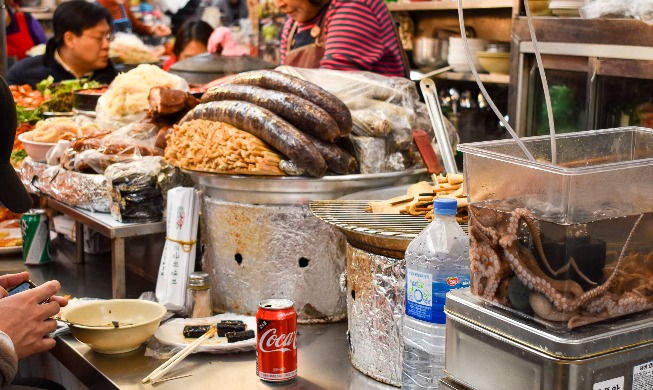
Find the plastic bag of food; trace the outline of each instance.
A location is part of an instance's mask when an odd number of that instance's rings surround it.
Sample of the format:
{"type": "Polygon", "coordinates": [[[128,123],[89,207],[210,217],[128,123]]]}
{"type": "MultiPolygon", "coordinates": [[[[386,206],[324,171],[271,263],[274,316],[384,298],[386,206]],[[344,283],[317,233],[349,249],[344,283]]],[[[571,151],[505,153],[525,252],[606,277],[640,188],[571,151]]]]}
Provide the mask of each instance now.
{"type": "MultiPolygon", "coordinates": [[[[412,142],[412,130],[422,123],[429,123],[428,114],[419,98],[416,86],[413,81],[400,77],[389,77],[365,71],[357,72],[322,69],[310,69],[281,66],[275,70],[295,76],[313,83],[333,94],[345,103],[351,112],[353,125],[349,139],[353,150],[347,150],[354,153],[359,162],[361,173],[378,173],[405,170],[415,167],[419,160],[412,157],[415,153],[415,147],[412,142]]],[[[430,126],[424,129],[433,136],[430,126]]]]}
{"type": "Polygon", "coordinates": [[[106,169],[104,173],[111,197],[110,206],[110,211],[115,220],[122,222],[152,222],[161,220],[164,215],[167,190],[189,183],[185,175],[176,168],[165,163],[162,157],[148,156],[129,162],[113,164],[106,169]]]}
{"type": "Polygon", "coordinates": [[[65,169],[81,172],[94,173],[103,173],[108,166],[116,163],[134,161],[146,156],[163,156],[163,150],[155,146],[156,139],[159,129],[154,124],[143,122],[138,122],[123,127],[115,132],[101,134],[97,136],[79,139],[72,143],[62,154],[60,160],[65,169]]]}
{"type": "Polygon", "coordinates": [[[316,84],[341,99],[351,110],[354,124],[353,133],[360,136],[385,136],[394,128],[412,128],[415,122],[415,104],[420,101],[414,82],[402,77],[389,77],[366,71],[356,72],[321,69],[311,69],[281,66],[277,70],[306,80],[316,84]]]}

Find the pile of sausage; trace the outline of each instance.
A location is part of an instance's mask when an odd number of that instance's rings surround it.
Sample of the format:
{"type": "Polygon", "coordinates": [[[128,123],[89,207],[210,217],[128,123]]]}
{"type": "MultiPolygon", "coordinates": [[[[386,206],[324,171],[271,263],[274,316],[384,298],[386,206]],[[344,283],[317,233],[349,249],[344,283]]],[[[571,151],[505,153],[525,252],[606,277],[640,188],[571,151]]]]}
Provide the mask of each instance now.
{"type": "Polygon", "coordinates": [[[264,141],[276,149],[307,175],[321,178],[328,171],[338,174],[349,174],[358,172],[358,163],[355,157],[337,145],[338,141],[350,134],[352,126],[351,113],[345,104],[335,96],[314,84],[280,72],[266,70],[241,73],[232,78],[228,83],[211,88],[202,96],[201,103],[191,110],[181,119],[180,124],[195,119],[203,119],[224,122],[249,133],[264,141]]]}

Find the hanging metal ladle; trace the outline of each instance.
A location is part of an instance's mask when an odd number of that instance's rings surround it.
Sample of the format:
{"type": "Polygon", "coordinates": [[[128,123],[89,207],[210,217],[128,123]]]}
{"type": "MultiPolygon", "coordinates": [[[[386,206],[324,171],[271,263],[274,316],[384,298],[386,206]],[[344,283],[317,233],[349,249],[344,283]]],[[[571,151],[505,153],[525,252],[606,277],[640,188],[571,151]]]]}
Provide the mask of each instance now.
{"type": "Polygon", "coordinates": [[[425,78],[420,81],[420,86],[427,108],[438,144],[445,169],[447,173],[455,174],[459,172],[454,158],[452,147],[446,129],[444,117],[439,103],[437,91],[433,80],[425,78]]]}

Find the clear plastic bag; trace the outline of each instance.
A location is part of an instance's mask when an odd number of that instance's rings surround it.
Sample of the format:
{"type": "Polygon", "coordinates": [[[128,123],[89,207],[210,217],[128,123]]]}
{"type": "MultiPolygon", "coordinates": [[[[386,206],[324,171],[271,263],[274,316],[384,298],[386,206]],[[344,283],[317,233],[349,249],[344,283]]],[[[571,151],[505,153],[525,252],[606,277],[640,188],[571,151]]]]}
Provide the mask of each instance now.
{"type": "MultiPolygon", "coordinates": [[[[277,70],[311,82],[333,94],[345,103],[351,112],[353,125],[350,140],[359,163],[361,173],[375,173],[399,171],[415,167],[420,164],[419,158],[414,158],[415,152],[412,142],[412,130],[420,124],[429,124],[428,114],[420,100],[415,83],[403,77],[389,77],[366,71],[356,72],[325,69],[311,69],[280,66],[277,70]]],[[[433,136],[430,125],[425,130],[433,136]]]]}
{"type": "Polygon", "coordinates": [[[587,4],[580,8],[580,14],[582,18],[589,19],[614,17],[621,18],[631,18],[640,20],[648,24],[653,24],[653,1],[649,0],[633,0],[629,1],[617,0],[590,0],[587,4]]]}

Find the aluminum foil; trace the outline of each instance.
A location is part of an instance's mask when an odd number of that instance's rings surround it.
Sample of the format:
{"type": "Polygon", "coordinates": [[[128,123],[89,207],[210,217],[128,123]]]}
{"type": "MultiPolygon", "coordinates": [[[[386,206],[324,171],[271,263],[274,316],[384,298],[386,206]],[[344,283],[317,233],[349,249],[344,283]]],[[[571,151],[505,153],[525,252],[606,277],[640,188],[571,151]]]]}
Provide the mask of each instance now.
{"type": "Polygon", "coordinates": [[[204,247],[203,270],[208,273],[212,288],[212,299],[215,311],[254,315],[261,300],[269,298],[284,298],[294,301],[299,323],[335,322],[344,319],[347,315],[345,294],[339,284],[339,278],[345,267],[346,238],[338,228],[321,221],[311,213],[307,205],[260,205],[220,201],[204,194],[201,221],[201,234],[204,247]]]}
{"type": "Polygon", "coordinates": [[[405,279],[405,260],[378,255],[359,249],[347,244],[346,258],[348,333],[350,348],[349,358],[353,366],[365,374],[379,381],[396,386],[401,386],[403,339],[402,318],[404,311],[405,279]]]}
{"type": "Polygon", "coordinates": [[[65,204],[95,212],[101,212],[108,213],[110,198],[105,177],[99,174],[87,174],[65,170],[60,166],[54,166],[33,161],[29,156],[22,163],[20,174],[23,184],[34,193],[43,193],[65,204]]]}

